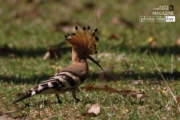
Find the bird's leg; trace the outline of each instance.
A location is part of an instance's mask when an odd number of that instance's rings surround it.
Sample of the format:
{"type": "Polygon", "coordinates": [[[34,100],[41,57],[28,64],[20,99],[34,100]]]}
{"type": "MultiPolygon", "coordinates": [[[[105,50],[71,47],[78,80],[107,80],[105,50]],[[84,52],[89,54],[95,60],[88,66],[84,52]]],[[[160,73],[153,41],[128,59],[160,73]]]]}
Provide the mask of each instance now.
{"type": "Polygon", "coordinates": [[[77,98],[76,97],[76,90],[75,88],[72,92],[72,95],[73,97],[76,101],[77,102],[81,101],[77,98]]]}
{"type": "Polygon", "coordinates": [[[57,93],[56,95],[57,99],[58,99],[58,103],[61,104],[62,102],[59,97],[57,93]]]}

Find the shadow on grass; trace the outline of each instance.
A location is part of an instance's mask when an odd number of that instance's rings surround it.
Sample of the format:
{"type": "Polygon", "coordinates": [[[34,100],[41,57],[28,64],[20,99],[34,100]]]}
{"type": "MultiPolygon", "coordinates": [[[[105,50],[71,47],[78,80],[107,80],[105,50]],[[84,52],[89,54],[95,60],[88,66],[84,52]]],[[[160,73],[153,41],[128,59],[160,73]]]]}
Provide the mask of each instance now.
{"type": "MultiPolygon", "coordinates": [[[[160,75],[156,72],[152,73],[136,73],[132,71],[122,71],[124,72],[120,72],[102,73],[93,73],[89,74],[88,78],[86,80],[94,81],[95,80],[100,80],[98,81],[104,80],[108,82],[113,81],[121,81],[129,79],[134,80],[142,79],[143,80],[163,80],[160,75]]],[[[25,78],[20,76],[6,75],[5,76],[1,75],[0,76],[0,81],[7,82],[7,83],[20,84],[36,84],[40,83],[40,82],[48,79],[54,75],[40,74],[42,75],[35,75],[28,78],[29,77],[25,78]]],[[[164,71],[163,75],[166,80],[176,80],[180,79],[180,72],[175,72],[171,73],[167,72],[165,73],[164,71]]]]}
{"type": "MultiPolygon", "coordinates": [[[[43,57],[48,50],[47,48],[43,48],[29,49],[24,49],[10,48],[6,45],[2,45],[4,46],[0,46],[0,56],[3,57],[25,57],[23,56],[32,57],[36,57],[41,56],[43,57]]],[[[62,52],[64,55],[64,53],[71,52],[71,49],[67,47],[61,47],[63,48],[58,48],[57,51],[59,56],[61,56],[62,52]]]]}
{"type": "MultiPolygon", "coordinates": [[[[138,46],[134,48],[132,48],[126,45],[122,45],[123,44],[119,45],[115,46],[117,47],[112,47],[112,49],[115,48],[120,48],[120,51],[123,52],[133,52],[135,51],[140,54],[144,52],[148,52],[149,50],[153,55],[153,53],[157,53],[157,54],[162,56],[167,55],[179,55],[180,47],[178,46],[167,46],[151,48],[150,46],[138,46]]],[[[10,48],[8,46],[4,45],[5,46],[0,46],[0,56],[5,57],[21,57],[25,56],[30,57],[36,57],[41,56],[43,57],[48,50],[47,49],[47,48],[28,49],[24,49],[10,48]]],[[[65,47],[61,47],[63,48],[58,48],[57,52],[60,57],[62,53],[65,54],[63,53],[71,52],[70,49],[71,48],[65,47]]]]}
{"type": "Polygon", "coordinates": [[[42,74],[40,75],[36,75],[28,77],[24,77],[11,75],[0,75],[0,81],[9,83],[18,84],[37,84],[41,82],[42,81],[46,80],[51,77],[52,77],[52,75],[42,74]]]}
{"type": "MultiPolygon", "coordinates": [[[[121,72],[117,72],[105,73],[95,74],[91,74],[89,77],[90,80],[96,80],[96,79],[100,80],[104,80],[108,82],[109,80],[109,82],[112,81],[121,81],[129,79],[134,80],[142,79],[145,80],[163,80],[161,76],[158,72],[150,73],[151,72],[141,73],[136,73],[133,71],[125,71],[121,72]]],[[[176,80],[180,79],[180,72],[176,72],[176,71],[172,73],[168,72],[162,72],[162,74],[166,80],[176,80]]]]}
{"type": "Polygon", "coordinates": [[[175,55],[179,55],[180,54],[179,50],[180,52],[180,47],[178,46],[174,46],[164,47],[166,46],[162,47],[152,48],[145,46],[144,47],[140,47],[140,52],[143,52],[147,50],[151,52],[152,53],[157,53],[157,54],[162,56],[166,54],[170,55],[174,54],[175,55]]]}
{"type": "Polygon", "coordinates": [[[120,51],[125,52],[131,52],[133,53],[135,51],[140,54],[144,52],[147,52],[147,54],[149,50],[152,54],[155,53],[161,56],[168,55],[172,55],[172,54],[176,55],[180,55],[180,46],[175,45],[173,46],[163,46],[155,47],[153,48],[148,45],[144,46],[138,46],[131,48],[130,46],[123,44],[119,44],[114,47],[113,45],[112,49],[115,48],[120,48],[120,51]]]}

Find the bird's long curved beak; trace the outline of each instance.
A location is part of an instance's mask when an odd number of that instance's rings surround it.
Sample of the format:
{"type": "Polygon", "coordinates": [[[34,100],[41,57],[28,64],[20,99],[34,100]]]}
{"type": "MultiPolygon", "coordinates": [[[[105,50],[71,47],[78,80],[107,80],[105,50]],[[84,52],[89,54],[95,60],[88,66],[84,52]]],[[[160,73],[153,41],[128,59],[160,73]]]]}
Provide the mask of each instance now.
{"type": "Polygon", "coordinates": [[[89,59],[102,69],[104,72],[104,70],[99,63],[90,56],[88,56],[88,60],[89,59]]]}

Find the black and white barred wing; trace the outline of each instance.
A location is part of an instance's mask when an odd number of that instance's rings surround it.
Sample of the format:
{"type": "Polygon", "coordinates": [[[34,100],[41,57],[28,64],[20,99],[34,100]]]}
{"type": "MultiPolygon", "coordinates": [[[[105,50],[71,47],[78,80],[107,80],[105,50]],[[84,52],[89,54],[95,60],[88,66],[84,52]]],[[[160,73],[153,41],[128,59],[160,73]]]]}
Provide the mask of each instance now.
{"type": "Polygon", "coordinates": [[[73,90],[78,87],[81,83],[81,82],[80,78],[76,76],[69,72],[59,72],[61,73],[57,73],[54,77],[52,77],[49,79],[40,83],[40,84],[30,90],[35,92],[33,93],[32,92],[32,96],[34,94],[41,93],[57,93],[55,94],[63,93],[67,91],[69,91],[73,90]]]}
{"type": "Polygon", "coordinates": [[[55,94],[63,93],[68,91],[72,91],[74,90],[81,84],[82,80],[83,79],[81,79],[77,76],[76,76],[73,74],[69,72],[61,72],[59,73],[58,73],[54,76],[47,80],[43,81],[33,88],[31,90],[27,91],[25,95],[13,102],[14,103],[18,102],[22,100],[37,94],[46,94],[50,93],[55,94]]]}

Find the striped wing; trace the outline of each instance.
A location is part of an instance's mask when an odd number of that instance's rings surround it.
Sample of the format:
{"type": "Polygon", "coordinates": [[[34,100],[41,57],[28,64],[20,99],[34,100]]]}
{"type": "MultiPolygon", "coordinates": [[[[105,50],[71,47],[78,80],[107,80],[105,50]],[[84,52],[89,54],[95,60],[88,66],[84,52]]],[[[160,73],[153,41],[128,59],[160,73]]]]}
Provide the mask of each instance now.
{"type": "Polygon", "coordinates": [[[26,94],[13,102],[13,104],[14,104],[22,100],[37,94],[42,94],[51,93],[56,94],[63,93],[68,91],[72,91],[76,89],[83,81],[84,79],[77,76],[70,72],[61,72],[59,73],[58,73],[54,76],[47,80],[43,81],[36,86],[30,90],[26,92],[26,94]]]}
{"type": "Polygon", "coordinates": [[[49,79],[42,82],[30,90],[31,92],[31,96],[32,96],[39,93],[56,93],[54,94],[64,93],[64,92],[73,90],[79,86],[82,82],[80,78],[69,72],[61,72],[59,73],[58,73],[54,76],[49,79]]]}

